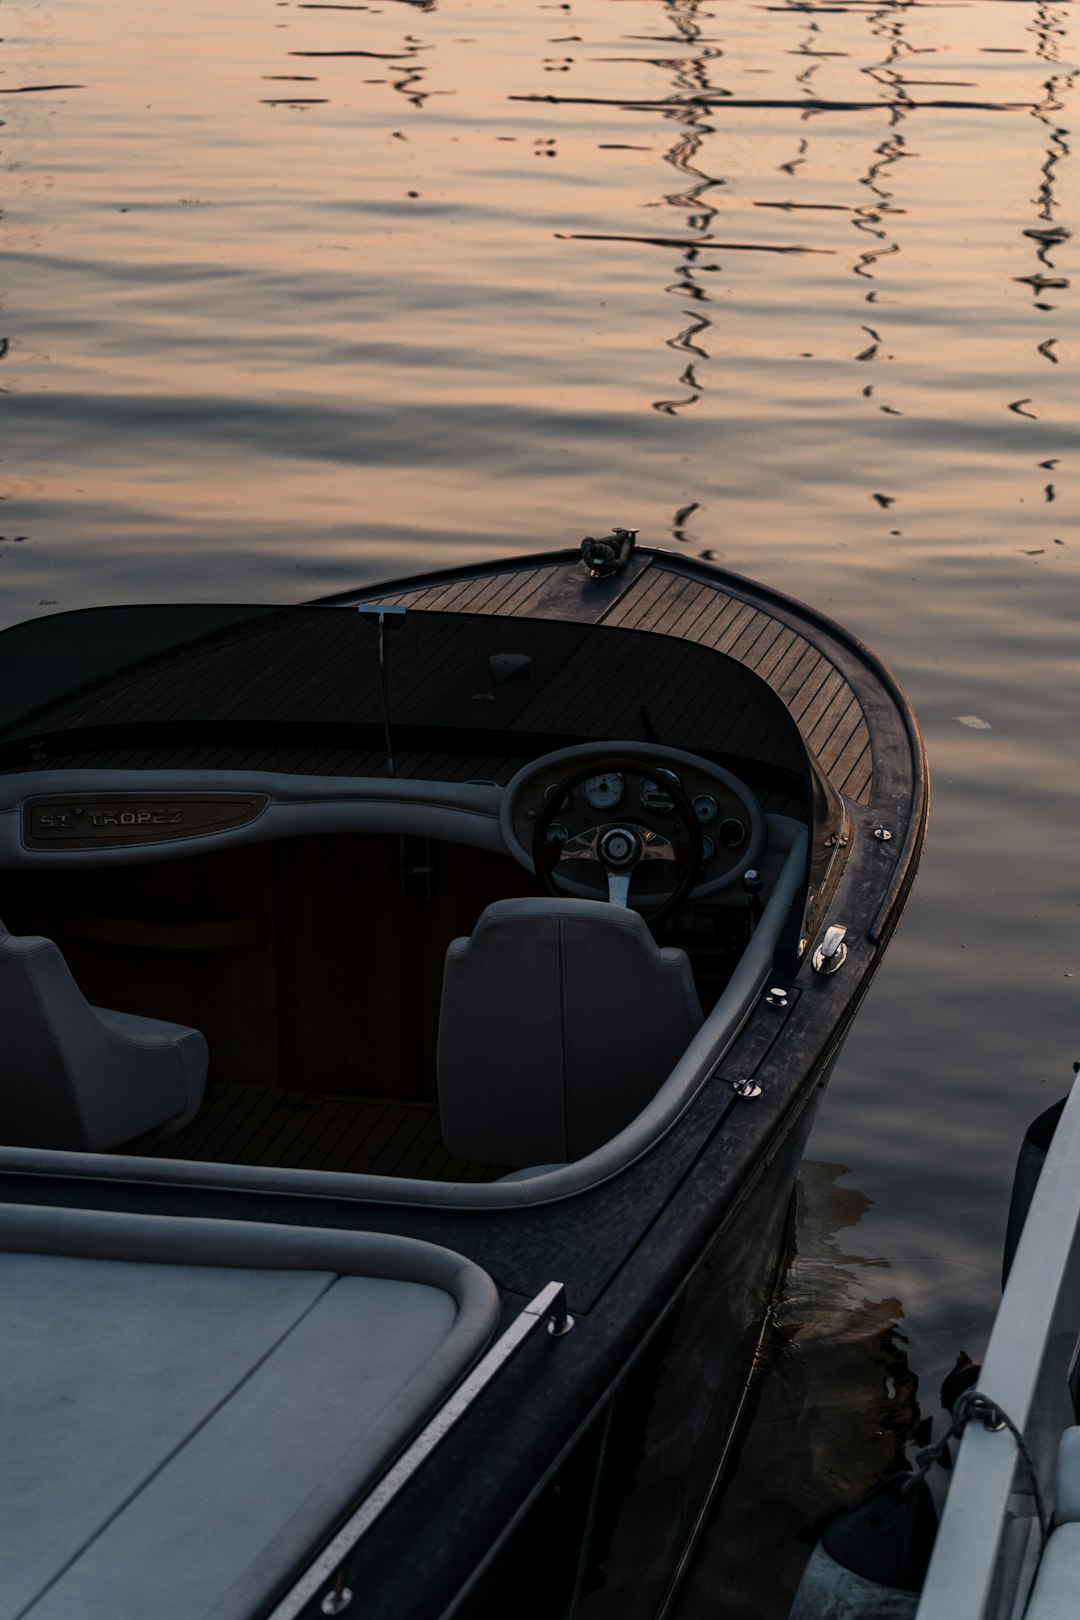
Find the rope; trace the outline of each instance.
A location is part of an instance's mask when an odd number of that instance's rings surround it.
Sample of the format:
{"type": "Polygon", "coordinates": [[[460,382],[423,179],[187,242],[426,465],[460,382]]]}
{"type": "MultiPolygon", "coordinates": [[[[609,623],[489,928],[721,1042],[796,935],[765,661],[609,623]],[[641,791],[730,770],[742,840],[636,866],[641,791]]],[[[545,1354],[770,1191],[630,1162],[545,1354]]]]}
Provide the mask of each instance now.
{"type": "Polygon", "coordinates": [[[941,1459],[952,1439],[959,1438],[967,1424],[974,1420],[979,1421],[988,1432],[1007,1429],[1013,1436],[1026,1471],[1039,1523],[1042,1549],[1049,1537],[1049,1521],[1033,1457],[1020,1430],[1004,1411],[988,1397],[975,1389],[969,1389],[959,1396],[952,1410],[951,1426],[941,1440],[915,1453],[916,1467],[902,1488],[904,1494],[928,1474],[933,1465],[941,1459]]]}

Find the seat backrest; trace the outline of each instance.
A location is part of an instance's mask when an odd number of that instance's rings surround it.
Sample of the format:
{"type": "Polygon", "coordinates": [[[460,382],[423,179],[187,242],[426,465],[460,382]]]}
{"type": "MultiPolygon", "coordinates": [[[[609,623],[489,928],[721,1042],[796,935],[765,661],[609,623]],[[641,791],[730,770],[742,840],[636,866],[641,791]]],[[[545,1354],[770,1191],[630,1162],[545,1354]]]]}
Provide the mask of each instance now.
{"type": "Polygon", "coordinates": [[[14,936],[0,922],[0,1140],[6,1145],[52,1145],[64,1148],[85,1147],[85,1131],[78,1105],[78,1098],[65,1057],[65,1047],[79,1041],[82,1010],[90,1011],[73,980],[59,950],[52,941],[36,936],[14,936]]]}
{"type": "Polygon", "coordinates": [[[680,950],[658,947],[638,913],[602,902],[555,898],[522,898],[497,902],[483,912],[471,937],[453,941],[446,956],[437,1058],[441,1130],[447,1147],[457,1157],[514,1167],[568,1161],[584,1156],[622,1129],[654,1095],[703,1022],[688,957],[680,950]]]}
{"type": "MultiPolygon", "coordinates": [[[[100,1014],[86,1002],[55,942],[41,936],[14,936],[0,922],[0,1143],[6,1146],[38,1146],[58,1149],[99,1150],[129,1139],[172,1118],[182,1118],[190,1102],[184,1069],[201,1067],[205,1076],[205,1043],[197,1032],[144,1019],[126,1019],[127,1029],[120,1029],[117,1014],[100,1014]],[[187,1065],[181,1046],[194,1047],[187,1065]]],[[[195,1088],[201,1097],[201,1080],[197,1075],[195,1088]]]]}

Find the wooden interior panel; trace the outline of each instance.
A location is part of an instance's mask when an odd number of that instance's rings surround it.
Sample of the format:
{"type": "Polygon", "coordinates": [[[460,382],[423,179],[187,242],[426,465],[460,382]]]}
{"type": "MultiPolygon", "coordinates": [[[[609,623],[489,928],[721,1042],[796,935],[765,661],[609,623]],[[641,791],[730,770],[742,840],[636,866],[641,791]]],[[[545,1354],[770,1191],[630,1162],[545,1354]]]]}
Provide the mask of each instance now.
{"type": "Polygon", "coordinates": [[[445,950],[453,938],[470,932],[483,907],[494,899],[531,890],[532,878],[506,856],[412,838],[343,836],[293,841],[278,846],[278,966],[281,1069],[291,1084],[341,1094],[434,1102],[436,1094],[435,1056],[445,950]]]}
{"type": "Polygon", "coordinates": [[[416,1096],[422,1049],[416,997],[419,972],[417,900],[399,895],[397,838],[341,835],[284,842],[276,847],[278,890],[279,1035],[282,1071],[292,1085],[350,1095],[416,1096]]]}
{"type": "Polygon", "coordinates": [[[340,835],[283,841],[154,865],[3,873],[0,915],[15,934],[42,934],[58,943],[80,988],[91,1003],[198,1027],[207,1036],[211,1085],[274,1085],[342,1096],[434,1103],[436,1043],[445,951],[451,939],[470,932],[485,904],[507,895],[534,892],[533,878],[505,855],[393,836],[340,835]],[[422,869],[401,877],[403,847],[406,867],[422,869]]]}

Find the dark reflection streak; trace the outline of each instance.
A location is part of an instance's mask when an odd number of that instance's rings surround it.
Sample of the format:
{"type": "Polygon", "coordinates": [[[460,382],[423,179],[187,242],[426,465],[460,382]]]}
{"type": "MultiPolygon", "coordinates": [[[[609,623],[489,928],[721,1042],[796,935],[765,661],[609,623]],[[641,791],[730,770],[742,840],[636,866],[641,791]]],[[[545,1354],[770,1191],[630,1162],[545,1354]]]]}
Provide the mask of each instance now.
{"type": "Polygon", "coordinates": [[[675,416],[683,409],[696,403],[700,396],[697,392],[684,399],[669,401],[655,401],[652,408],[660,413],[675,416]]]}
{"type": "MultiPolygon", "coordinates": [[[[652,44],[663,44],[668,43],[685,44],[687,35],[680,33],[670,35],[653,34],[645,35],[636,35],[632,34],[620,36],[624,39],[652,44]]],[[[721,44],[719,40],[708,40],[702,35],[698,34],[695,38],[697,44],[721,44]]]]}
{"type": "Polygon", "coordinates": [[[12,86],[0,88],[0,95],[39,93],[73,90],[87,88],[85,84],[47,84],[41,85],[12,86]]]}
{"type": "MultiPolygon", "coordinates": [[[[674,39],[687,49],[687,54],[659,59],[654,63],[670,72],[675,96],[663,106],[665,117],[681,126],[663,160],[685,182],[664,197],[668,207],[685,211],[685,223],[692,236],[670,241],[684,253],[677,280],[664,290],[670,295],[700,304],[710,301],[697,280],[699,245],[716,246],[708,234],[720,210],[710,201],[710,193],[726,183],[723,177],[715,176],[698,165],[708,137],[716,129],[707,119],[706,98],[728,95],[711,82],[712,65],[724,55],[717,43],[705,39],[698,14],[702,0],[664,0],[664,13],[674,39]]],[[[675,351],[691,352],[707,365],[710,357],[703,339],[713,324],[708,316],[683,309],[682,314],[690,322],[666,342],[675,351]]],[[[684,398],[653,401],[653,410],[673,417],[698,403],[707,384],[691,360],[683,369],[678,384],[691,392],[684,398]]],[[[675,541],[686,543],[678,514],[671,530],[675,541]]]]}
{"type": "MultiPolygon", "coordinates": [[[[828,14],[849,15],[877,9],[872,0],[863,5],[853,4],[831,6],[802,3],[781,6],[765,5],[759,8],[764,11],[779,11],[789,14],[793,12],[800,14],[828,14]]],[[[967,0],[901,0],[906,10],[921,9],[943,10],[948,9],[966,9],[967,0]]]]}
{"type": "Polygon", "coordinates": [[[1037,7],[1035,20],[1028,30],[1036,36],[1036,55],[1042,60],[1055,65],[1060,62],[1059,40],[1065,36],[1066,31],[1064,27],[1065,13],[1055,11],[1043,0],[1037,7]]]}
{"type": "Polygon", "coordinates": [[[667,341],[667,346],[677,351],[690,352],[705,360],[710,358],[707,351],[693,341],[698,334],[709,329],[712,323],[705,317],[691,317],[691,324],[667,341]]]}
{"type": "Polygon", "coordinates": [[[680,508],[674,515],[672,522],[672,534],[674,539],[682,543],[689,543],[690,537],[686,532],[686,525],[694,514],[701,509],[699,502],[695,501],[680,508]]]}
{"type": "Polygon", "coordinates": [[[786,255],[814,254],[825,255],[833,254],[834,250],[813,248],[799,245],[761,244],[736,243],[716,240],[709,237],[695,238],[677,238],[655,237],[613,233],[557,233],[556,238],[560,240],[606,241],[671,248],[697,250],[703,247],[724,252],[768,253],[786,255]]]}
{"type": "MultiPolygon", "coordinates": [[[[759,98],[744,98],[714,94],[709,96],[700,95],[680,100],[630,99],[595,97],[577,97],[533,93],[510,95],[509,101],[565,105],[613,106],[628,111],[722,111],[726,109],[796,110],[806,112],[857,112],[878,111],[892,104],[878,100],[866,101],[759,98]]],[[[993,112],[1033,111],[1036,104],[1029,102],[990,102],[939,98],[917,101],[902,96],[904,114],[910,110],[969,110],[993,112]]]]}
{"type": "MultiPolygon", "coordinates": [[[[389,80],[392,89],[402,95],[413,106],[422,109],[430,93],[417,88],[423,84],[426,68],[417,61],[419,55],[434,48],[412,33],[404,33],[400,49],[391,51],[346,47],[331,49],[292,49],[285,52],[289,58],[309,60],[356,60],[389,64],[399,77],[389,80]]],[[[362,12],[371,11],[370,5],[333,3],[328,0],[300,0],[297,9],[362,12]]],[[[265,100],[263,104],[293,106],[301,109],[309,105],[324,104],[331,98],[306,98],[294,97],[287,100],[265,100]]],[[[427,11],[434,8],[434,0],[403,0],[415,10],[427,11]]],[[[286,75],[263,75],[283,79],[286,75]]],[[[368,82],[387,83],[382,79],[368,82]]]]}
{"type": "MultiPolygon", "coordinates": [[[[779,165],[779,171],[793,178],[797,177],[798,170],[806,163],[810,145],[809,138],[804,135],[799,138],[796,156],[779,165]]],[[[803,54],[803,49],[820,44],[821,24],[812,19],[805,19],[803,25],[806,35],[800,42],[800,50],[789,54],[799,56],[803,54]]],[[[795,76],[795,83],[801,85],[808,106],[812,100],[809,82],[810,76],[818,70],[819,63],[795,76]]]]}
{"type": "MultiPolygon", "coordinates": [[[[760,208],[771,208],[786,212],[797,211],[809,211],[851,213],[857,213],[858,209],[851,205],[803,203],[790,201],[783,202],[771,201],[755,201],[752,206],[760,208]]],[[[895,212],[907,212],[902,209],[895,212]]]]}
{"type": "MultiPolygon", "coordinates": [[[[905,36],[906,18],[903,9],[883,5],[869,17],[870,34],[884,46],[884,59],[860,70],[885,89],[889,96],[890,132],[874,149],[868,170],[859,183],[872,193],[874,201],[857,209],[853,218],[853,227],[864,236],[870,236],[876,245],[862,250],[853,268],[856,275],[873,282],[878,261],[899,254],[902,249],[884,221],[907,211],[894,206],[895,192],[888,187],[889,170],[910,155],[906,148],[905,135],[899,127],[915,107],[900,67],[904,60],[921,53],[905,36]]],[[[864,363],[893,358],[891,354],[882,355],[882,345],[888,341],[875,328],[862,324],[861,330],[872,338],[872,344],[857,351],[855,361],[864,363]]],[[[904,414],[889,404],[877,404],[880,413],[898,417],[904,414]]],[[[872,287],[865,295],[866,301],[875,303],[878,291],[872,287]]],[[[863,397],[871,398],[872,388],[863,388],[863,397]]]]}
{"type": "Polygon", "coordinates": [[[397,52],[381,52],[349,49],[312,51],[306,50],[295,50],[288,53],[291,57],[316,58],[364,58],[398,62],[415,54],[420,47],[408,46],[397,52]]]}
{"type": "Polygon", "coordinates": [[[780,171],[793,176],[805,160],[805,156],[809,149],[809,143],[806,138],[802,138],[799,143],[798,150],[798,156],[779,166],[780,171]]]}
{"type": "MultiPolygon", "coordinates": [[[[1060,177],[1060,166],[1071,153],[1068,141],[1069,131],[1058,122],[1068,94],[1076,83],[1076,70],[1050,76],[1044,83],[1044,98],[1033,110],[1033,116],[1047,128],[1047,148],[1039,172],[1041,178],[1033,201],[1038,209],[1039,226],[1024,229],[1022,234],[1036,244],[1036,259],[1051,272],[1055,267],[1050,251],[1071,239],[1071,232],[1055,222],[1059,206],[1056,190],[1060,177]]],[[[1037,39],[1036,53],[1041,59],[1055,62],[1060,59],[1060,41],[1066,37],[1066,12],[1046,4],[1045,0],[1038,8],[1036,22],[1032,29],[1037,39]]],[[[1046,302],[1041,295],[1049,289],[1068,290],[1069,279],[1036,271],[1032,276],[1015,278],[1032,287],[1034,307],[1041,312],[1051,312],[1058,306],[1046,302]]],[[[1037,352],[1054,364],[1059,361],[1050,349],[1057,340],[1053,338],[1037,345],[1037,352]]]]}
{"type": "Polygon", "coordinates": [[[422,82],[423,76],[421,70],[414,70],[401,79],[393,81],[392,88],[405,96],[410,103],[418,108],[422,108],[430,93],[418,91],[412,88],[422,82]]]}
{"type": "MultiPolygon", "coordinates": [[[[1036,260],[1050,272],[1056,267],[1050,253],[1070,240],[1072,232],[1056,221],[1060,206],[1057,194],[1063,162],[1071,155],[1067,129],[1060,121],[1068,96],[1076,82],[1076,69],[1052,74],[1044,83],[1044,98],[1033,110],[1033,116],[1047,128],[1046,154],[1039,170],[1040,181],[1032,201],[1037,209],[1038,226],[1025,228],[1021,234],[1035,245],[1036,260]]],[[[1032,30],[1037,37],[1036,56],[1055,65],[1061,60],[1060,43],[1067,38],[1066,11],[1041,1],[1032,30]]],[[[1054,312],[1057,307],[1042,296],[1047,289],[1069,290],[1069,279],[1037,271],[1030,276],[1015,278],[1032,286],[1034,309],[1041,313],[1054,312]]],[[[1036,344],[1036,352],[1052,365],[1060,364],[1060,357],[1053,351],[1058,339],[1052,336],[1036,344]]],[[[1053,482],[1043,485],[1044,502],[1053,503],[1058,495],[1053,482]]],[[[1022,409],[1030,400],[1021,400],[1007,407],[1021,416],[1034,417],[1034,413],[1022,409]]],[[[1054,470],[1058,457],[1039,463],[1044,470],[1054,470]]]]}

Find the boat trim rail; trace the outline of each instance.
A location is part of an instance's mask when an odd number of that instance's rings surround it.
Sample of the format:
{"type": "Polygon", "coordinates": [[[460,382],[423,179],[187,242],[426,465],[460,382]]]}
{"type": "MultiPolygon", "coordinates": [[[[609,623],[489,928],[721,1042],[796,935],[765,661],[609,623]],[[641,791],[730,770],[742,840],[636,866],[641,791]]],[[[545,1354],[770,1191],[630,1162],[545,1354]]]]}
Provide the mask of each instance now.
{"type": "Polygon", "coordinates": [[[568,1312],[564,1284],[552,1280],[525,1306],[362,1502],[321,1553],[268,1616],[268,1620],[297,1620],[329,1579],[335,1582],[324,1595],[320,1611],[329,1616],[348,1612],[354,1596],[347,1586],[348,1562],[357,1545],[499,1371],[537,1327],[545,1322],[552,1337],[561,1337],[575,1325],[568,1312]]]}

